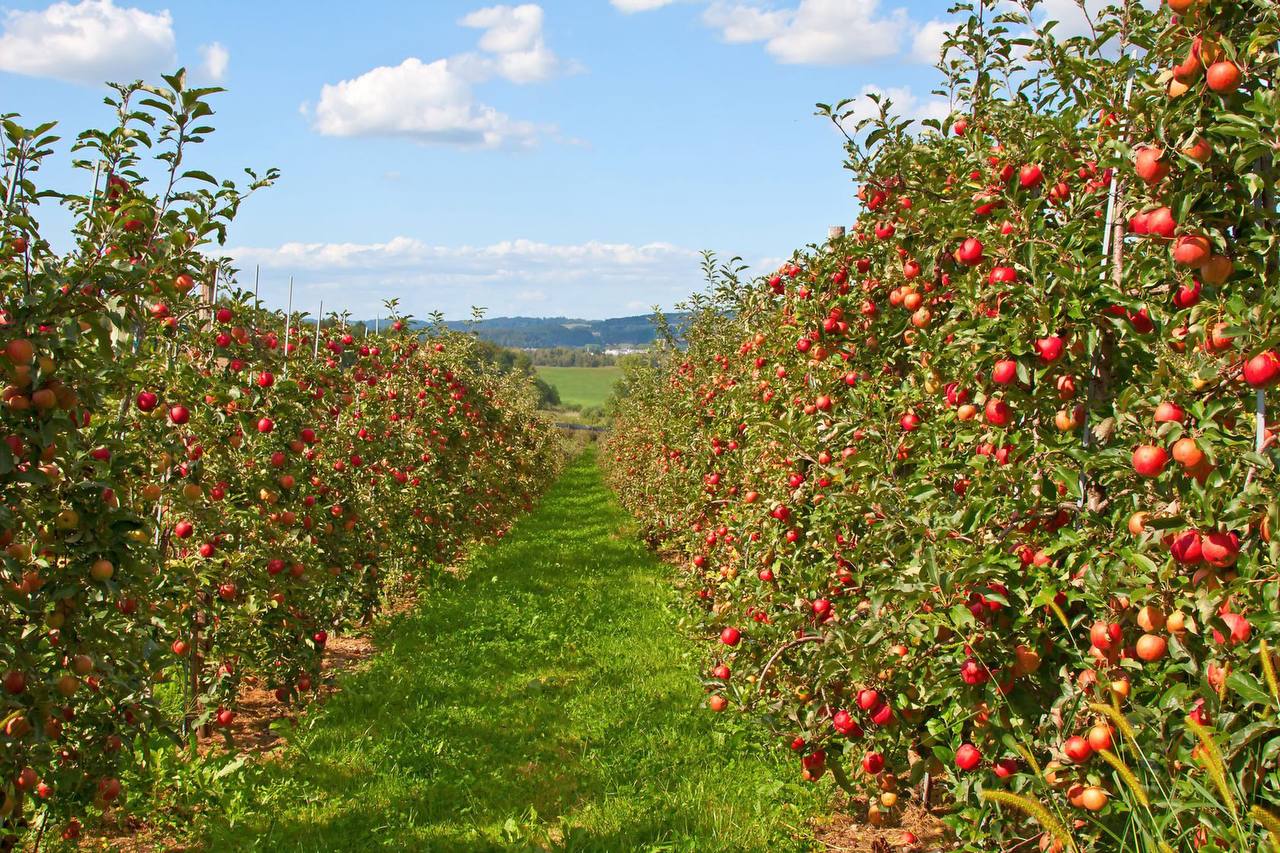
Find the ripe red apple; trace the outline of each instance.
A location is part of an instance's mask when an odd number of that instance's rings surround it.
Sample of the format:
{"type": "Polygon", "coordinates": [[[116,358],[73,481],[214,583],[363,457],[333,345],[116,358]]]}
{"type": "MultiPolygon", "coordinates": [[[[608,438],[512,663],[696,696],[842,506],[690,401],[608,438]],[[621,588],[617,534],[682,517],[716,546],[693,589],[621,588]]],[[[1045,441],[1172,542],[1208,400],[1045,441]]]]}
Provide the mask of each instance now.
{"type": "Polygon", "coordinates": [[[188,423],[190,417],[190,413],[186,406],[175,404],[169,408],[169,418],[172,423],[176,425],[182,425],[188,423]]]}
{"type": "Polygon", "coordinates": [[[956,252],[956,259],[961,263],[967,266],[976,266],[982,262],[984,249],[982,242],[975,238],[969,238],[964,240],[959,248],[956,252]]]}
{"type": "Polygon", "coordinates": [[[1041,360],[1046,363],[1051,363],[1057,361],[1062,355],[1065,348],[1065,341],[1060,336],[1054,335],[1038,339],[1035,341],[1035,347],[1041,360]]]}
{"type": "Polygon", "coordinates": [[[1202,541],[1199,532],[1192,530],[1186,530],[1174,537],[1170,542],[1170,551],[1175,560],[1184,565],[1194,565],[1202,562],[1202,541]]]}
{"type": "Polygon", "coordinates": [[[980,750],[971,743],[964,743],[957,751],[955,759],[956,766],[962,771],[972,771],[980,764],[982,757],[980,750]]]}
{"type": "Polygon", "coordinates": [[[1155,410],[1154,417],[1154,423],[1182,423],[1186,416],[1185,411],[1175,403],[1166,401],[1159,404],[1155,410]]]}
{"type": "Polygon", "coordinates": [[[836,712],[832,718],[832,724],[835,731],[842,736],[857,738],[862,736],[862,729],[847,710],[841,709],[836,712]]]}
{"type": "Polygon", "coordinates": [[[1200,301],[1202,286],[1198,280],[1193,280],[1190,285],[1181,285],[1174,295],[1174,303],[1176,307],[1183,309],[1192,307],[1200,301]]]}
{"type": "Polygon", "coordinates": [[[1002,400],[993,397],[988,399],[984,407],[984,415],[988,423],[998,427],[1002,427],[1008,425],[1011,419],[1012,413],[1010,407],[1002,400]]]}
{"type": "Polygon", "coordinates": [[[1243,366],[1242,375],[1246,383],[1255,388],[1266,388],[1275,383],[1280,376],[1280,353],[1273,350],[1260,353],[1247,361],[1243,366]]]}
{"type": "Polygon", "coordinates": [[[734,627],[725,627],[720,634],[720,639],[722,643],[728,646],[736,646],[740,641],[741,635],[739,630],[734,627]]]}
{"type": "Polygon", "coordinates": [[[1014,775],[1018,772],[1018,764],[1016,760],[1009,758],[1004,758],[998,760],[993,763],[993,771],[996,776],[1001,779],[1007,779],[1014,775]]]}
{"type": "Polygon", "coordinates": [[[1239,556],[1240,544],[1238,535],[1233,532],[1211,531],[1203,535],[1201,539],[1201,553],[1203,561],[1216,568],[1227,568],[1235,564],[1239,556]]]}
{"type": "Polygon", "coordinates": [[[1022,188],[1031,188],[1039,185],[1043,180],[1043,173],[1041,167],[1037,164],[1025,164],[1019,170],[1019,183],[1022,188]]]}
{"type": "Polygon", "coordinates": [[[1146,217],[1146,227],[1149,234],[1171,240],[1175,235],[1177,224],[1173,217],[1172,212],[1169,207],[1159,207],[1149,212],[1146,217]]]}
{"type": "Polygon", "coordinates": [[[1173,250],[1173,261],[1182,266],[1199,267],[1209,258],[1212,248],[1208,239],[1202,235],[1194,234],[1188,234],[1176,238],[1173,250]]]}
{"type": "Polygon", "coordinates": [[[1063,752],[1067,758],[1075,763],[1082,763],[1091,757],[1093,750],[1089,743],[1085,738],[1077,736],[1072,736],[1063,744],[1063,752]]]}
{"type": "Polygon", "coordinates": [[[998,384],[1007,385],[1014,383],[1017,377],[1017,362],[1012,359],[1001,359],[995,363],[992,372],[992,381],[998,384]]]}
{"type": "Polygon", "coordinates": [[[1251,623],[1242,615],[1232,612],[1226,612],[1221,615],[1221,619],[1228,629],[1229,634],[1225,636],[1217,629],[1212,630],[1214,641],[1218,644],[1236,645],[1247,643],[1251,636],[1251,623]]]}
{"type": "Polygon", "coordinates": [[[1239,67],[1233,62],[1229,60],[1221,60],[1210,65],[1206,71],[1206,84],[1210,90],[1220,94],[1225,94],[1235,91],[1239,86],[1241,79],[1241,73],[1239,67]]]}
{"type": "Polygon", "coordinates": [[[1152,445],[1141,445],[1133,451],[1132,463],[1134,470],[1142,477],[1156,477],[1163,472],[1168,462],[1169,457],[1167,451],[1160,447],[1152,445]]]}
{"type": "Polygon", "coordinates": [[[1169,174],[1170,168],[1169,164],[1163,160],[1164,149],[1151,146],[1140,146],[1135,152],[1135,171],[1138,177],[1150,186],[1160,182],[1169,174]]]}
{"type": "Polygon", "coordinates": [[[877,775],[883,770],[885,763],[883,755],[877,752],[868,752],[864,757],[862,761],[863,771],[870,775],[877,775]]]}

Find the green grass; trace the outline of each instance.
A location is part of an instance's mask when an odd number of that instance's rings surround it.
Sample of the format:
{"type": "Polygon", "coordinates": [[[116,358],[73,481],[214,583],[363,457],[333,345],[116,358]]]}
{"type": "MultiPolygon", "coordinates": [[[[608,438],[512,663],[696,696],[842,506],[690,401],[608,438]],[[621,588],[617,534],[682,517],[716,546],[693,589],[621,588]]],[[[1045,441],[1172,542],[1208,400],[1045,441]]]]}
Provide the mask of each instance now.
{"type": "Polygon", "coordinates": [[[566,405],[591,406],[602,406],[609,396],[615,384],[621,377],[621,369],[615,366],[609,367],[564,367],[540,366],[535,369],[540,377],[558,390],[562,403],[566,405]]]}
{"type": "Polygon", "coordinates": [[[761,741],[756,723],[706,711],[689,642],[680,636],[669,603],[666,570],[632,537],[589,452],[577,458],[536,509],[498,546],[472,560],[462,578],[441,583],[417,610],[385,623],[376,639],[379,651],[367,669],[351,674],[306,730],[297,733],[282,760],[248,768],[204,825],[201,844],[209,850],[358,850],[789,851],[813,849],[806,818],[824,809],[820,792],[798,781],[798,766],[761,741]]]}

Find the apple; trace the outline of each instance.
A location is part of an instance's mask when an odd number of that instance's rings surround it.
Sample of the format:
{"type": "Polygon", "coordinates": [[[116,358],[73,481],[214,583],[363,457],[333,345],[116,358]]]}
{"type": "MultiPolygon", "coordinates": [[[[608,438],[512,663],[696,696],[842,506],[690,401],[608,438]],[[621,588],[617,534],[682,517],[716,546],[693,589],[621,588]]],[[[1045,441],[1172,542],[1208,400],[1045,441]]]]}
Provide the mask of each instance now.
{"type": "Polygon", "coordinates": [[[1158,424],[1163,423],[1179,423],[1183,422],[1186,416],[1185,412],[1181,407],[1174,403],[1166,401],[1159,404],[1156,408],[1154,415],[1154,422],[1158,424]]]}
{"type": "Polygon", "coordinates": [[[1252,625],[1243,615],[1228,611],[1222,614],[1220,618],[1227,628],[1229,633],[1225,636],[1217,629],[1212,630],[1215,643],[1222,645],[1236,645],[1247,643],[1251,636],[1252,625]]]}
{"type": "Polygon", "coordinates": [[[6,692],[12,695],[17,695],[23,693],[26,688],[26,677],[22,672],[15,670],[8,670],[3,677],[3,687],[6,692]]]}
{"type": "Polygon", "coordinates": [[[843,736],[857,738],[863,735],[861,728],[848,711],[841,709],[836,712],[832,718],[832,723],[833,727],[837,733],[843,736]]]}
{"type": "Polygon", "coordinates": [[[1135,172],[1140,179],[1149,185],[1153,185],[1160,182],[1169,174],[1170,168],[1169,164],[1163,161],[1164,149],[1151,146],[1139,146],[1135,154],[1135,172]]]}
{"type": "Polygon", "coordinates": [[[1172,538],[1170,544],[1170,551],[1175,560],[1184,565],[1194,565],[1202,562],[1202,545],[1200,533],[1193,530],[1186,530],[1172,538]]]}
{"type": "Polygon", "coordinates": [[[1012,359],[1001,359],[995,363],[992,372],[992,381],[997,384],[1006,385],[1014,383],[1017,377],[1017,362],[1012,359]]]}
{"type": "Polygon", "coordinates": [[[1221,94],[1227,94],[1236,90],[1241,82],[1241,73],[1239,67],[1233,62],[1229,60],[1221,60],[1212,64],[1206,69],[1205,76],[1206,84],[1211,91],[1221,94]]]}
{"type": "Polygon", "coordinates": [[[877,752],[867,752],[862,760],[862,767],[865,772],[870,775],[877,775],[883,770],[885,763],[883,755],[877,752]]]}
{"type": "Polygon", "coordinates": [[[1167,649],[1167,641],[1159,635],[1147,633],[1141,636],[1135,645],[1135,652],[1138,658],[1144,661],[1151,662],[1161,659],[1165,656],[1167,649]]]}
{"type": "Polygon", "coordinates": [[[1086,761],[1092,756],[1093,750],[1089,743],[1085,738],[1078,736],[1071,736],[1064,744],[1062,750],[1066,757],[1071,761],[1078,764],[1086,761]]]}
{"type": "Polygon", "coordinates": [[[956,259],[961,263],[967,266],[975,266],[981,263],[983,259],[984,246],[981,241],[975,238],[967,238],[962,243],[960,247],[956,252],[956,259]]]}
{"type": "Polygon", "coordinates": [[[1134,450],[1132,457],[1132,464],[1135,471],[1141,476],[1149,478],[1159,476],[1164,470],[1169,459],[1168,453],[1161,447],[1150,445],[1141,445],[1134,450]]]}
{"type": "Polygon", "coordinates": [[[1042,362],[1047,363],[1051,363],[1057,361],[1062,355],[1065,348],[1065,341],[1060,336],[1054,335],[1035,340],[1035,347],[1042,362]]]}
{"type": "Polygon", "coordinates": [[[1210,256],[1212,246],[1206,237],[1196,234],[1188,234],[1176,238],[1173,250],[1173,259],[1178,265],[1192,267],[1200,267],[1210,256]]]}
{"type": "Polygon", "coordinates": [[[1018,176],[1020,187],[1027,189],[1032,188],[1041,184],[1043,180],[1043,173],[1041,167],[1037,164],[1025,164],[1019,170],[1018,176]]]}
{"type": "Polygon", "coordinates": [[[176,404],[171,406],[168,413],[170,421],[176,425],[183,425],[189,422],[190,416],[189,410],[184,406],[180,404],[176,404]]]}
{"type": "Polygon", "coordinates": [[[955,765],[962,771],[972,771],[979,765],[982,759],[982,755],[979,749],[971,743],[964,743],[957,751],[955,758],[955,765]]]}
{"type": "Polygon", "coordinates": [[[723,644],[733,647],[739,644],[741,636],[739,629],[732,627],[725,627],[720,634],[720,639],[723,644]]]}
{"type": "Polygon", "coordinates": [[[1245,382],[1255,388],[1265,388],[1274,384],[1280,376],[1280,352],[1269,350],[1258,354],[1247,361],[1243,366],[1242,375],[1245,382]]]}
{"type": "Polygon", "coordinates": [[[1202,535],[1201,546],[1202,559],[1211,566],[1221,569],[1228,568],[1236,563],[1239,555],[1240,545],[1238,535],[1233,532],[1212,531],[1202,535]]]}
{"type": "Polygon", "coordinates": [[[1184,309],[1192,307],[1200,301],[1202,286],[1198,280],[1193,280],[1190,285],[1180,285],[1174,295],[1174,303],[1176,307],[1184,309]]]}

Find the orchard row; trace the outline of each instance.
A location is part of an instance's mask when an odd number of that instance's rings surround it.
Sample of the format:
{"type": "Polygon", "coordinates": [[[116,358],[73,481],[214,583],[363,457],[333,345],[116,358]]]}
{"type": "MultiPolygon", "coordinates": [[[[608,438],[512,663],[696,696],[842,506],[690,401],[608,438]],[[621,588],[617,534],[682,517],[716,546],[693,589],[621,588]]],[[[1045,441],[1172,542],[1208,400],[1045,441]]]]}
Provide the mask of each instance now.
{"type": "Polygon", "coordinates": [[[607,456],[613,484],[659,545],[684,556],[692,616],[709,641],[708,705],[757,715],[795,755],[807,780],[826,775],[867,800],[872,823],[892,822],[925,773],[957,804],[946,818],[968,850],[1021,849],[1038,834],[1043,850],[1259,849],[1280,837],[1280,695],[1267,642],[1280,640],[1277,452],[1272,428],[1280,366],[1280,230],[1275,197],[1279,12],[1275,3],[1179,0],[1154,10],[1126,1],[1093,18],[1091,35],[1067,40],[1037,28],[1038,4],[963,3],[942,64],[956,113],[917,132],[889,112],[857,123],[850,105],[819,106],[846,133],[862,206],[851,232],[797,254],[776,273],[748,283],[737,266],[708,264],[714,289],[692,299],[686,350],[673,345],[649,367],[631,369],[607,456]]]}
{"type": "Polygon", "coordinates": [[[473,338],[437,327],[417,332],[399,318],[379,335],[357,338],[338,321],[323,325],[260,309],[248,294],[231,290],[211,305],[206,288],[231,272],[207,256],[247,193],[272,181],[271,172],[244,191],[186,167],[183,160],[206,134],[207,90],[188,90],[180,74],[159,88],[119,88],[119,127],[81,136],[75,151],[102,176],[92,194],[57,198],[76,216],[73,249],[57,254],[34,218],[49,201],[32,179],[54,143],[49,127],[26,129],[7,119],[5,206],[0,239],[0,366],[5,381],[0,416],[0,810],[5,835],[47,830],[75,838],[85,809],[115,809],[147,790],[122,790],[122,783],[162,745],[234,724],[237,695],[247,681],[268,688],[282,705],[304,702],[319,685],[321,661],[331,634],[372,616],[392,587],[420,582],[476,544],[500,535],[527,508],[559,464],[555,440],[535,412],[529,381],[488,364],[473,338]]]}

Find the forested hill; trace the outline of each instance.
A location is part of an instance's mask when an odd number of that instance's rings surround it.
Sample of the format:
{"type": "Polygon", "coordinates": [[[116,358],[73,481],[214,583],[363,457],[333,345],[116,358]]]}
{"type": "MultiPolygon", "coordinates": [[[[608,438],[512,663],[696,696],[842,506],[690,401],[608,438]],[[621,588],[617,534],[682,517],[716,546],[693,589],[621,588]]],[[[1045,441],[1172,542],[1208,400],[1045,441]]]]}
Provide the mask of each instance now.
{"type": "MultiPolygon", "coordinates": [[[[504,346],[519,348],[579,347],[593,345],[608,347],[643,346],[652,342],[655,335],[650,314],[601,320],[585,320],[560,317],[550,318],[506,317],[488,318],[475,323],[464,321],[449,321],[450,328],[461,330],[474,329],[482,339],[504,346]]],[[[677,326],[686,318],[684,314],[670,313],[665,316],[673,326],[677,326]]]]}

